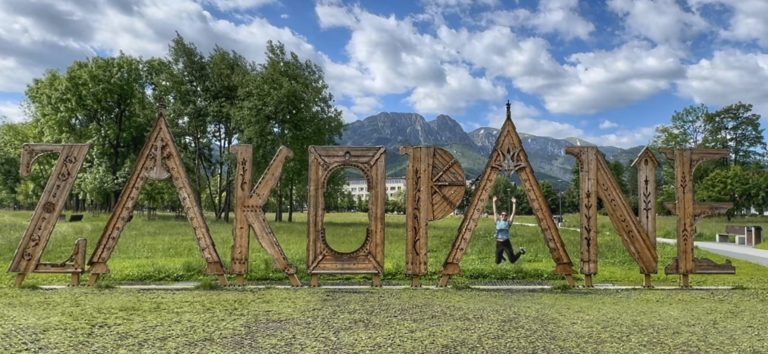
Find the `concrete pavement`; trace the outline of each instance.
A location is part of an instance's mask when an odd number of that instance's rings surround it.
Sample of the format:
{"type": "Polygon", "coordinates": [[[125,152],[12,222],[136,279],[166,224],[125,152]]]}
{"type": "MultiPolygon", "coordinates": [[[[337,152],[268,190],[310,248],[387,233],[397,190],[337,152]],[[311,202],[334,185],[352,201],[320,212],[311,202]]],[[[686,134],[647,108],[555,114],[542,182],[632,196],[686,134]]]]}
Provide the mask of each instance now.
{"type": "MultiPolygon", "coordinates": [[[[761,265],[768,266],[768,250],[757,249],[752,247],[727,243],[720,243],[700,241],[695,241],[694,245],[699,248],[728,257],[736,259],[744,260],[761,265]]],[[[676,239],[657,238],[658,243],[676,244],[676,239]]]]}

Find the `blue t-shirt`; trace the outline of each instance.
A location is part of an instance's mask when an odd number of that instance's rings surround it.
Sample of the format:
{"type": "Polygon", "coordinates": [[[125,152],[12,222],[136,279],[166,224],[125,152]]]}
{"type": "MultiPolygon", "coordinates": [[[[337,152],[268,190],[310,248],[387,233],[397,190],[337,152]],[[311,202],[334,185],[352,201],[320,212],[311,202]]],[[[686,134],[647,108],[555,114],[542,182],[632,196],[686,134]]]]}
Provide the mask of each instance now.
{"type": "Polygon", "coordinates": [[[498,220],[496,223],[496,239],[499,241],[503,241],[509,239],[510,235],[510,231],[511,223],[507,220],[498,220]]]}

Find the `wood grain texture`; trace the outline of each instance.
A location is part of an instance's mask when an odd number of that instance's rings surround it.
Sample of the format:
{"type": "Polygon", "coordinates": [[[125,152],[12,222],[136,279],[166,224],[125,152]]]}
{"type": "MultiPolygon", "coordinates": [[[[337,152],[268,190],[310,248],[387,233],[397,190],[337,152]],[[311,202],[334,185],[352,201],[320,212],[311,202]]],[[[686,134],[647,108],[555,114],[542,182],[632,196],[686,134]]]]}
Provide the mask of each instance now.
{"type": "Polygon", "coordinates": [[[596,272],[587,274],[596,274],[597,267],[590,262],[597,262],[597,252],[596,241],[583,242],[592,238],[591,233],[596,231],[596,224],[593,220],[596,215],[596,208],[592,207],[592,203],[596,203],[595,197],[600,199],[608,213],[610,219],[620,237],[626,249],[640,267],[641,273],[648,275],[657,273],[658,264],[658,258],[654,242],[650,240],[646,230],[634,214],[613,175],[602,153],[595,147],[567,147],[566,153],[576,157],[579,162],[582,205],[582,255],[587,257],[588,263],[585,270],[596,272]],[[596,196],[591,196],[592,191],[596,192],[596,196]]]}
{"type": "Polygon", "coordinates": [[[287,276],[293,287],[302,285],[296,275],[296,268],[290,263],[265,216],[264,209],[271,191],[278,184],[285,162],[293,156],[293,152],[285,146],[280,147],[256,185],[252,187],[251,167],[252,163],[252,145],[235,145],[230,148],[237,156],[237,172],[235,180],[235,218],[233,232],[232,273],[238,275],[237,281],[239,286],[244,284],[244,275],[248,272],[249,256],[249,243],[250,231],[252,227],[257,240],[272,258],[274,262],[287,276]]]}
{"type": "MultiPolygon", "coordinates": [[[[76,257],[63,262],[55,263],[41,263],[41,258],[49,240],[90,147],[88,144],[23,144],[20,171],[21,176],[26,177],[31,171],[34,161],[40,156],[51,153],[60,154],[26,230],[18,246],[13,260],[9,268],[9,272],[17,273],[16,286],[21,286],[27,274],[32,272],[47,273],[72,273],[74,278],[76,273],[79,284],[79,275],[84,271],[82,263],[75,264],[76,257]]],[[[85,247],[79,239],[75,246],[74,257],[78,252],[78,247],[85,247]]]]}
{"type": "Polygon", "coordinates": [[[428,222],[440,219],[450,214],[458,206],[465,192],[465,174],[459,162],[446,150],[438,147],[426,146],[403,146],[400,150],[401,154],[407,154],[409,158],[406,176],[406,274],[412,277],[412,287],[421,287],[420,277],[428,272],[428,222]]]}
{"type": "Polygon", "coordinates": [[[459,227],[456,238],[448,255],[443,265],[442,276],[438,284],[442,287],[447,286],[450,277],[461,272],[460,263],[486,204],[492,187],[498,173],[505,172],[509,174],[517,172],[534,214],[542,231],[546,244],[555,263],[555,271],[566,276],[569,285],[573,286],[573,275],[572,263],[567,253],[548,204],[545,199],[518,134],[512,121],[509,102],[507,108],[507,115],[483,173],[478,183],[472,200],[463,220],[459,227]]]}
{"type": "Polygon", "coordinates": [[[206,265],[205,271],[209,274],[219,275],[219,283],[226,285],[227,281],[224,275],[225,271],[201,209],[196,199],[182,160],[173,138],[161,111],[158,116],[144,146],[139,154],[133,171],[119,198],[108,222],[89,261],[91,275],[89,279],[89,285],[94,286],[100,275],[109,272],[107,264],[115,248],[124,229],[130,221],[140,193],[143,187],[148,180],[171,178],[179,197],[183,209],[194,231],[195,238],[206,265]]]}
{"type": "Polygon", "coordinates": [[[696,232],[695,221],[697,217],[711,214],[723,209],[724,205],[717,203],[712,204],[694,203],[694,183],[693,178],[696,167],[704,161],[728,157],[730,152],[726,149],[659,149],[667,158],[674,161],[676,197],[674,207],[677,218],[677,257],[665,269],[666,274],[681,274],[681,287],[689,287],[689,274],[731,274],[735,272],[735,268],[729,263],[719,265],[707,259],[694,258],[694,240],[696,232]]]}
{"type": "Polygon", "coordinates": [[[380,286],[384,268],[384,225],[386,193],[385,188],[385,147],[313,146],[309,146],[309,203],[307,259],[308,272],[312,277],[311,286],[319,286],[319,274],[373,274],[373,286],[380,286]],[[326,240],[324,224],[325,203],[324,196],[328,179],[335,170],[346,167],[352,167],[361,171],[367,181],[369,194],[368,226],[364,243],[357,250],[350,252],[339,252],[330,247],[326,240]]]}

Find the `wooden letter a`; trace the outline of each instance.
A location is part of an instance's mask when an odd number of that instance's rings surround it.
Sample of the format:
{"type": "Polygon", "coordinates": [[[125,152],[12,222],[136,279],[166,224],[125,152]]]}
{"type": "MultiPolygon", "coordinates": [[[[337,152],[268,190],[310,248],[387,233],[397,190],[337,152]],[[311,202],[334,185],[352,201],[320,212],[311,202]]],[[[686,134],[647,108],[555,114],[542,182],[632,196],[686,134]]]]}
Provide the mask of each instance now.
{"type": "Polygon", "coordinates": [[[101,274],[108,273],[107,263],[125,227],[130,221],[141,190],[148,180],[161,180],[171,177],[179,196],[180,201],[188,219],[192,225],[199,248],[206,263],[206,273],[218,275],[221,284],[226,285],[227,281],[224,275],[224,268],[210,233],[208,226],[203,217],[202,211],[196,200],[180,155],[169,130],[166,121],[161,112],[159,113],[154,126],[136,162],[133,173],[124,188],[109,220],[90,259],[90,271],[89,286],[93,286],[101,274]]]}

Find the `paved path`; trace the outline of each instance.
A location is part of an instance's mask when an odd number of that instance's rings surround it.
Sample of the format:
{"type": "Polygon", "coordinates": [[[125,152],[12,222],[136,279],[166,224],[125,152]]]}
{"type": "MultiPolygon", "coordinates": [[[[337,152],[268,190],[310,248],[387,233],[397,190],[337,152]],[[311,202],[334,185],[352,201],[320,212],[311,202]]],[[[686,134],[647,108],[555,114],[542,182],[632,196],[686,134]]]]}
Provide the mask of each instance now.
{"type": "MultiPolygon", "coordinates": [[[[747,261],[761,265],[768,266],[768,250],[757,249],[751,247],[726,243],[705,242],[701,241],[695,241],[694,245],[699,248],[725,256],[747,261]]],[[[657,242],[671,244],[675,244],[676,240],[673,239],[657,238],[657,242]]]]}

